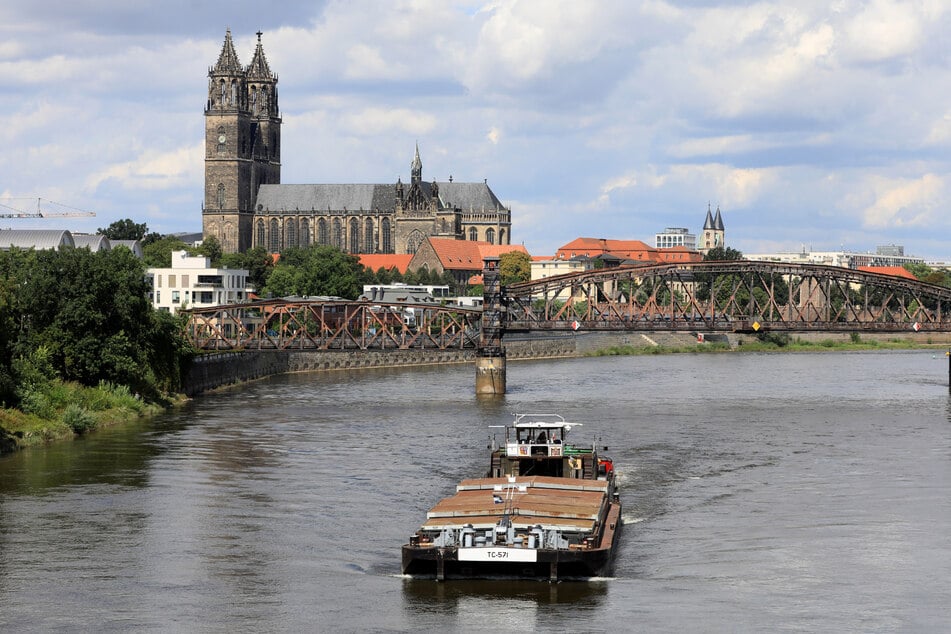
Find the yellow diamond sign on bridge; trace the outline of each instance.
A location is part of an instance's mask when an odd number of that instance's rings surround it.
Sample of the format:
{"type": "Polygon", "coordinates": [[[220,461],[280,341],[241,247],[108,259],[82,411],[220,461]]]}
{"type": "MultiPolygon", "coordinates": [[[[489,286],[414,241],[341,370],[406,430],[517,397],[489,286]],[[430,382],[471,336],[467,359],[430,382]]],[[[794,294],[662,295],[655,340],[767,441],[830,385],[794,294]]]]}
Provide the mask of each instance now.
{"type": "Polygon", "coordinates": [[[758,321],[754,321],[752,325],[752,328],[755,330],[753,331],[757,331],[761,328],[761,324],[758,321]]]}

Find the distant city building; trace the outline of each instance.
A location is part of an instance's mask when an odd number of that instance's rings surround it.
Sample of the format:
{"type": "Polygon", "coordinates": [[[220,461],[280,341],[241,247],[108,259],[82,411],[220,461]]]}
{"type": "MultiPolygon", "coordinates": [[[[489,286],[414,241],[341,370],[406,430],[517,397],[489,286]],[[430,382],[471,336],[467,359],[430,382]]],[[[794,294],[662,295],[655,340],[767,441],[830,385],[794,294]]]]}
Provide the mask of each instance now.
{"type": "Polygon", "coordinates": [[[897,256],[899,257],[904,256],[904,247],[900,245],[884,245],[876,247],[876,254],[886,256],[897,256]]]}
{"type": "Polygon", "coordinates": [[[141,243],[136,240],[110,240],[103,235],[95,234],[72,233],[67,230],[56,229],[52,230],[0,230],[0,250],[8,250],[13,247],[24,249],[49,250],[59,250],[66,247],[87,248],[93,252],[108,251],[120,246],[128,247],[135,256],[141,259],[143,255],[141,243]]]}
{"type": "Polygon", "coordinates": [[[205,112],[205,187],[202,214],[203,235],[216,237],[225,253],[243,252],[252,247],[265,247],[271,254],[295,246],[330,245],[353,254],[369,253],[414,254],[429,236],[504,245],[511,242],[511,210],[505,207],[486,182],[457,182],[450,176],[447,181],[423,182],[418,145],[410,169],[410,181],[381,184],[281,184],[281,118],[278,102],[278,77],[267,64],[259,31],[257,47],[247,68],[239,63],[229,29],[217,61],[208,71],[208,91],[205,112]]]}
{"type": "Polygon", "coordinates": [[[528,253],[523,245],[496,245],[485,242],[430,237],[423,241],[407,267],[410,272],[426,269],[439,275],[450,272],[457,286],[461,288],[471,284],[482,284],[483,259],[490,256],[497,257],[509,252],[528,253]]]}
{"type": "Polygon", "coordinates": [[[609,255],[617,259],[617,264],[693,262],[702,260],[701,254],[697,251],[680,246],[663,249],[654,248],[639,240],[620,240],[580,237],[562,246],[556,251],[555,258],[567,260],[581,256],[592,258],[599,257],[607,261],[609,255]]]}
{"type": "Polygon", "coordinates": [[[744,254],[745,259],[753,261],[762,261],[825,265],[853,269],[872,267],[898,267],[911,263],[920,264],[925,262],[922,258],[876,253],[862,253],[842,251],[811,251],[804,248],[799,252],[784,252],[744,254]]]}
{"type": "Polygon", "coordinates": [[[103,235],[95,234],[84,234],[74,233],[73,236],[74,243],[77,248],[88,248],[91,252],[109,251],[112,247],[110,240],[103,235]]]}
{"type": "Polygon", "coordinates": [[[178,309],[197,307],[221,305],[247,301],[252,290],[248,285],[249,270],[243,269],[211,268],[210,258],[189,256],[185,251],[172,252],[172,266],[168,268],[149,268],[147,274],[152,286],[151,299],[154,307],[174,314],[178,309]]]}
{"type": "Polygon", "coordinates": [[[59,250],[65,247],[76,247],[72,233],[66,230],[0,230],[0,249],[7,250],[12,248],[46,250],[59,250]]]}
{"type": "Polygon", "coordinates": [[[658,249],[666,249],[676,247],[683,247],[689,250],[696,250],[696,235],[690,233],[687,228],[666,228],[663,233],[659,233],[655,235],[655,247],[658,249]]]}
{"type": "MultiPolygon", "coordinates": [[[[595,264],[595,259],[585,256],[580,256],[570,259],[546,258],[534,259],[531,263],[531,281],[537,281],[560,275],[581,272],[593,269],[595,264]]],[[[556,296],[546,298],[567,301],[571,296],[571,288],[564,288],[556,296]]],[[[578,288],[577,292],[580,297],[583,293],[583,289],[578,288]]],[[[535,298],[544,298],[544,294],[537,294],[535,298]]]]}

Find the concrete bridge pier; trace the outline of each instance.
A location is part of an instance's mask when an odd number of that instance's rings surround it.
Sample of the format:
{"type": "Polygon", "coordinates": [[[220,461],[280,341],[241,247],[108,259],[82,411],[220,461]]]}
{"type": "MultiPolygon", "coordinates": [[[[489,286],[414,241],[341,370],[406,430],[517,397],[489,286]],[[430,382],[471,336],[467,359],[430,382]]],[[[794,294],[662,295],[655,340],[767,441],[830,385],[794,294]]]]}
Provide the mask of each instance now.
{"type": "Polygon", "coordinates": [[[506,359],[504,350],[498,355],[476,356],[476,395],[497,395],[504,394],[506,390],[506,359]]]}
{"type": "Polygon", "coordinates": [[[476,359],[476,395],[500,395],[506,392],[506,357],[502,342],[503,310],[499,270],[500,257],[488,257],[484,259],[483,278],[483,306],[481,336],[476,359]]]}

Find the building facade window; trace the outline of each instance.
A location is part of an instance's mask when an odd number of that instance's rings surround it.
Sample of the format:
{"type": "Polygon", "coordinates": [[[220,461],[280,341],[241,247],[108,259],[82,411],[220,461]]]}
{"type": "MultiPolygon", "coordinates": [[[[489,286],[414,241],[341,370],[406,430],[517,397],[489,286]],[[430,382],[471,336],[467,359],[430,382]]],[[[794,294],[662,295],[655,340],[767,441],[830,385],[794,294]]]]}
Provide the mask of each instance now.
{"type": "Polygon", "coordinates": [[[285,221],[286,225],[285,229],[286,237],[285,245],[288,247],[293,247],[297,246],[297,230],[296,219],[292,218],[285,221]]]}
{"type": "Polygon", "coordinates": [[[356,219],[351,219],[350,224],[348,251],[351,253],[362,253],[360,246],[360,232],[359,221],[356,219]]]}
{"type": "Polygon", "coordinates": [[[387,217],[381,220],[382,248],[382,253],[392,253],[394,252],[392,240],[392,233],[390,221],[387,217]]]}
{"type": "Polygon", "coordinates": [[[216,201],[219,209],[223,209],[225,202],[225,186],[219,183],[217,189],[217,196],[216,201]]]}
{"type": "Polygon", "coordinates": [[[329,238],[327,222],[325,219],[322,218],[318,220],[318,228],[317,243],[320,245],[329,245],[329,238]]]}
{"type": "Polygon", "coordinates": [[[305,218],[300,220],[300,246],[305,247],[309,247],[311,238],[310,233],[310,225],[308,219],[305,218]]]}
{"type": "Polygon", "coordinates": [[[494,230],[490,228],[491,229],[487,229],[485,234],[486,236],[486,241],[491,244],[495,244],[495,232],[494,230]]]}
{"type": "Polygon", "coordinates": [[[469,238],[467,238],[471,241],[477,241],[478,239],[478,232],[476,228],[474,227],[470,227],[469,232],[469,238]]]}
{"type": "Polygon", "coordinates": [[[280,229],[278,219],[271,219],[270,224],[269,241],[268,250],[273,253],[280,252],[280,229]]]}
{"type": "Polygon", "coordinates": [[[374,224],[372,219],[368,218],[365,222],[365,234],[364,245],[365,253],[375,253],[375,243],[374,224]]]}
{"type": "Polygon", "coordinates": [[[343,236],[343,232],[341,220],[338,218],[334,218],[332,224],[332,244],[335,248],[342,249],[343,236]]]}

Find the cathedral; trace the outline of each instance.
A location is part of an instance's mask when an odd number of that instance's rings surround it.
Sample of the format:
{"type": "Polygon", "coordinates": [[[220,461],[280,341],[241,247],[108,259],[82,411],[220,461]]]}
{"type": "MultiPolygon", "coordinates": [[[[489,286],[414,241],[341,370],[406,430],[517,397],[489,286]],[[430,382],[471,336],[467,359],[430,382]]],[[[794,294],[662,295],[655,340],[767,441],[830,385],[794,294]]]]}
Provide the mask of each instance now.
{"type": "Polygon", "coordinates": [[[205,112],[205,188],[202,212],[203,235],[217,238],[225,252],[242,252],[259,245],[274,253],[293,246],[330,245],[353,254],[389,253],[413,254],[429,236],[509,245],[511,241],[511,210],[505,207],[486,183],[446,181],[424,182],[418,144],[411,164],[410,181],[384,184],[281,184],[281,118],[278,103],[278,77],[267,65],[260,33],[250,65],[241,66],[228,29],[217,63],[209,69],[208,97],[205,112]]]}

